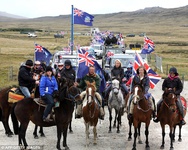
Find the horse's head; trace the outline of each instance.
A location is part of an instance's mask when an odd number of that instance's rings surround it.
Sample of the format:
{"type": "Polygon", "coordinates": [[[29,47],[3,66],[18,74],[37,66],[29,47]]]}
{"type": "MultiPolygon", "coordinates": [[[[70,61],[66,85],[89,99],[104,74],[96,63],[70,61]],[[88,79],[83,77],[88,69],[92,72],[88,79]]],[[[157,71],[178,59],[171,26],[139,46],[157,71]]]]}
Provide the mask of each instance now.
{"type": "Polygon", "coordinates": [[[177,97],[175,93],[176,89],[174,87],[173,89],[169,88],[171,89],[165,88],[163,95],[163,99],[166,106],[173,112],[177,111],[176,110],[176,105],[177,97]]]}
{"type": "Polygon", "coordinates": [[[88,81],[86,81],[87,86],[86,91],[87,99],[89,104],[93,102],[94,100],[96,90],[95,81],[91,83],[88,81]]]}
{"type": "Polygon", "coordinates": [[[133,103],[136,105],[138,102],[139,101],[142,99],[144,99],[144,93],[145,91],[143,85],[142,87],[142,83],[138,84],[136,84],[133,88],[133,103]]]}
{"type": "Polygon", "coordinates": [[[116,78],[112,80],[112,90],[113,90],[115,95],[117,95],[119,92],[120,87],[120,83],[119,80],[117,80],[116,78]]]}

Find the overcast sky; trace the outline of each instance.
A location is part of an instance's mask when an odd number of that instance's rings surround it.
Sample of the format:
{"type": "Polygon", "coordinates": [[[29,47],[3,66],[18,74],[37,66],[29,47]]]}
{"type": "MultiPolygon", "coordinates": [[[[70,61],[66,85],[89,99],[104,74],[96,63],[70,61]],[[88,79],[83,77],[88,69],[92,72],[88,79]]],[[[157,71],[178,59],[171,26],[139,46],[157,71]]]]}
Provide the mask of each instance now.
{"type": "Polygon", "coordinates": [[[188,5],[188,0],[0,0],[0,11],[6,12],[9,13],[16,15],[32,18],[44,16],[57,16],[61,15],[70,14],[71,12],[71,5],[74,5],[74,7],[82,10],[91,14],[101,14],[119,12],[125,12],[134,11],[139,9],[143,9],[146,7],[153,7],[157,6],[165,8],[174,8],[188,5]]]}

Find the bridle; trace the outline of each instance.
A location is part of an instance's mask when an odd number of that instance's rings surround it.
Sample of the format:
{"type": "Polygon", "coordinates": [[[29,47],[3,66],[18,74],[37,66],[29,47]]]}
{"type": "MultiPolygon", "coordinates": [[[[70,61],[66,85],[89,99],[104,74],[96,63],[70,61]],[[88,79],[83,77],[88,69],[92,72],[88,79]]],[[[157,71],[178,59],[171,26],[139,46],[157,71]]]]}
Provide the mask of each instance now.
{"type": "Polygon", "coordinates": [[[77,97],[81,94],[77,93],[76,95],[72,95],[74,94],[70,93],[70,89],[75,87],[74,86],[73,84],[72,86],[68,88],[69,87],[65,88],[68,90],[66,91],[68,95],[67,99],[65,96],[65,99],[73,102],[73,103],[76,102],[76,97],[77,97]]]}
{"type": "MultiPolygon", "coordinates": [[[[167,108],[173,112],[177,111],[176,110],[176,103],[172,103],[166,102],[166,98],[167,100],[168,98],[169,97],[165,97],[163,101],[163,102],[167,108]]],[[[173,97],[171,98],[174,98],[175,94],[171,92],[170,93],[169,92],[167,96],[170,94],[173,94],[173,97]]]]}

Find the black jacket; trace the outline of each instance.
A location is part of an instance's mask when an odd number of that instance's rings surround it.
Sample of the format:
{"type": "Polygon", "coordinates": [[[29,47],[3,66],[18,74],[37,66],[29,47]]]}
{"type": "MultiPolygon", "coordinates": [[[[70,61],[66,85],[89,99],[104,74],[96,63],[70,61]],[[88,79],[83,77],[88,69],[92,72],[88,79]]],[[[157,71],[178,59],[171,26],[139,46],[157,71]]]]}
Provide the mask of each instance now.
{"type": "Polygon", "coordinates": [[[24,86],[28,88],[30,91],[32,89],[35,83],[35,81],[32,76],[31,69],[26,67],[27,66],[21,66],[19,70],[18,77],[19,86],[24,86]]]}
{"type": "Polygon", "coordinates": [[[76,75],[75,71],[72,67],[71,65],[70,69],[63,68],[62,72],[61,73],[61,77],[64,77],[71,80],[75,81],[76,75]]]}
{"type": "Polygon", "coordinates": [[[168,78],[165,79],[162,85],[162,89],[164,92],[165,88],[173,88],[171,89],[176,88],[175,94],[178,95],[180,95],[181,91],[182,93],[183,87],[182,83],[179,77],[174,78],[173,80],[168,77],[168,78]]]}
{"type": "Polygon", "coordinates": [[[124,72],[123,68],[119,67],[120,68],[116,68],[114,65],[114,67],[111,71],[111,77],[119,78],[117,77],[119,77],[121,81],[122,81],[122,80],[124,77],[124,72]]]}

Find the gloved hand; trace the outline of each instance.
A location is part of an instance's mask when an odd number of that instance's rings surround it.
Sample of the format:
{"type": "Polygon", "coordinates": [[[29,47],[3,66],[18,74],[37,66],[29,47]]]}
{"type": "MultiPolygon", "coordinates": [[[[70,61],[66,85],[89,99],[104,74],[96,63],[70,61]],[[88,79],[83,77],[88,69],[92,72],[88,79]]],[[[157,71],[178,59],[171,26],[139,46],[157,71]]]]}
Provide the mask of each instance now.
{"type": "Polygon", "coordinates": [[[45,95],[43,96],[41,96],[42,101],[43,100],[46,100],[47,99],[45,95]]]}
{"type": "Polygon", "coordinates": [[[56,98],[60,95],[59,94],[58,90],[55,90],[52,94],[53,99],[54,98],[56,98]]]}

